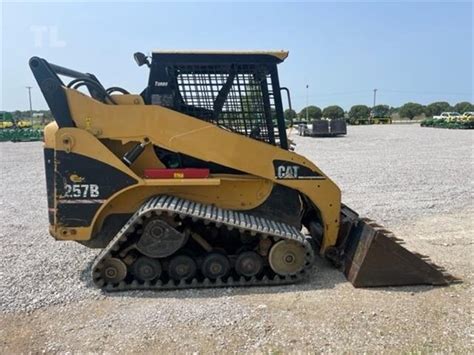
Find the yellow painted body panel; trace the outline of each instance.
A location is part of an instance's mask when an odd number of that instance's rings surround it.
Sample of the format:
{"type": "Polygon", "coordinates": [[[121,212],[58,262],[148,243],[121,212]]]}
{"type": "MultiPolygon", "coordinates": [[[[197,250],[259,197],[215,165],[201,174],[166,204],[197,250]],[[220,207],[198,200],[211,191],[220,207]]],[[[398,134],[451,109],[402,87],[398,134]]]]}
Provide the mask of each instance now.
{"type": "Polygon", "coordinates": [[[139,95],[135,95],[129,94],[125,95],[119,94],[112,94],[111,96],[115,103],[119,105],[144,105],[144,103],[143,98],[139,95]]]}
{"type": "MultiPolygon", "coordinates": [[[[119,191],[107,200],[97,213],[90,227],[82,227],[66,228],[57,223],[50,231],[56,239],[67,240],[89,240],[100,227],[107,216],[114,213],[134,213],[142,203],[151,196],[162,194],[170,194],[184,198],[211,204],[213,203],[223,208],[238,210],[242,210],[254,208],[264,202],[270,194],[273,186],[272,182],[268,180],[250,176],[238,176],[227,174],[219,174],[207,179],[146,179],[142,177],[141,168],[138,168],[139,174],[134,173],[134,165],[128,167],[99,140],[89,132],[78,128],[66,128],[58,129],[57,124],[53,123],[45,128],[46,136],[45,147],[78,154],[99,160],[123,172],[137,180],[137,184],[119,191]],[[51,140],[51,136],[55,137],[55,141],[51,140]]],[[[163,167],[154,154],[153,159],[160,165],[147,167],[163,167]]],[[[58,201],[63,196],[56,196],[55,207],[56,210],[58,201]]],[[[147,156],[142,153],[141,159],[147,156]]],[[[117,153],[121,156],[121,150],[117,153]]]]}
{"type": "MultiPolygon", "coordinates": [[[[157,105],[105,105],[74,90],[65,88],[70,111],[77,128],[68,128],[58,129],[55,134],[55,149],[73,152],[94,158],[110,165],[136,179],[138,184],[117,192],[104,204],[96,215],[90,228],[79,228],[73,233],[64,233],[59,225],[54,233],[55,238],[83,240],[90,239],[94,232],[101,224],[107,215],[114,212],[132,212],[149,197],[161,193],[171,194],[205,203],[210,203],[222,208],[239,209],[251,209],[263,203],[270,193],[273,185],[277,183],[294,189],[307,196],[318,209],[322,218],[324,227],[324,237],[322,251],[335,244],[339,228],[340,200],[340,189],[318,167],[304,157],[292,152],[226,130],[206,122],[157,105]],[[120,160],[118,151],[111,152],[106,145],[123,145],[122,150],[126,151],[125,146],[131,142],[143,142],[146,137],[151,143],[172,151],[186,154],[205,161],[211,161],[247,173],[251,178],[228,176],[214,176],[206,183],[197,182],[169,184],[165,182],[152,182],[143,178],[143,167],[159,167],[160,162],[155,158],[155,162],[144,157],[129,168],[120,160]],[[312,180],[289,180],[276,178],[272,160],[283,160],[305,166],[322,175],[324,179],[312,180]]],[[[46,138],[47,144],[52,143],[46,138]]]]}

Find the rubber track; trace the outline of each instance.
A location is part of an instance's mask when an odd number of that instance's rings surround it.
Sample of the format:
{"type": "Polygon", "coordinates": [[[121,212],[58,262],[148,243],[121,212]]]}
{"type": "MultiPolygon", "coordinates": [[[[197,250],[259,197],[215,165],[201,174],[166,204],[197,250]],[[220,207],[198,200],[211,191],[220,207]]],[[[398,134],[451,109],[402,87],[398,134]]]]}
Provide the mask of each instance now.
{"type": "Polygon", "coordinates": [[[314,253],[312,247],[302,232],[296,228],[287,224],[268,219],[257,217],[241,212],[224,209],[172,196],[161,195],[152,198],[144,203],[96,258],[92,266],[92,278],[95,285],[107,291],[117,291],[143,289],[161,289],[201,288],[216,287],[245,286],[259,286],[289,284],[302,280],[314,261],[314,253]],[[236,278],[229,276],[223,279],[211,280],[206,278],[202,282],[197,279],[176,281],[171,280],[164,284],[161,280],[150,282],[142,282],[135,280],[128,282],[123,281],[118,284],[105,284],[100,272],[101,262],[115,252],[119,251],[121,244],[127,240],[127,236],[134,232],[136,227],[141,226],[142,222],[153,215],[163,213],[181,218],[191,218],[193,222],[201,221],[205,224],[217,227],[224,225],[229,229],[237,229],[241,232],[249,232],[252,236],[271,237],[278,239],[286,239],[295,241],[303,245],[306,250],[306,261],[304,269],[297,274],[283,277],[279,275],[247,278],[241,277],[236,278]]]}

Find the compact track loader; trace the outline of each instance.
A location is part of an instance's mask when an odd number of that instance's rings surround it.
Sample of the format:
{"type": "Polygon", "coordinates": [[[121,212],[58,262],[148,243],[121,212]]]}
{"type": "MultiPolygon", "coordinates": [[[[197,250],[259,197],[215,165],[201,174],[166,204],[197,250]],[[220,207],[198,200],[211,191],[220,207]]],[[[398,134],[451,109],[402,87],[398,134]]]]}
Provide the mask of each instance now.
{"type": "Polygon", "coordinates": [[[140,53],[135,54],[136,63],[148,66],[150,71],[148,84],[141,94],[132,94],[119,87],[104,88],[96,76],[58,66],[37,57],[31,58],[29,64],[55,119],[44,129],[44,149],[49,213],[50,233],[55,239],[77,241],[88,247],[102,249],[92,267],[92,282],[106,290],[157,289],[286,284],[300,281],[311,268],[316,254],[326,258],[342,270],[355,287],[422,284],[445,285],[457,280],[421,255],[409,252],[389,231],[369,220],[360,218],[356,213],[341,203],[340,189],[315,164],[292,151],[286,132],[277,67],[287,56],[288,52],[190,52],[156,51],[150,58],[140,53]],[[59,76],[73,78],[66,86],[59,76]]]}

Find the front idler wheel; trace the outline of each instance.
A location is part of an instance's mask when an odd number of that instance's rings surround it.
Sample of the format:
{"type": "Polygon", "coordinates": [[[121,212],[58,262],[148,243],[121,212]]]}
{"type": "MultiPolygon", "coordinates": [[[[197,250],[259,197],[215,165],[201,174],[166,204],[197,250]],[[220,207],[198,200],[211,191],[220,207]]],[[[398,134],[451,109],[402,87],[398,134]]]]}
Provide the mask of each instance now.
{"type": "Polygon", "coordinates": [[[195,261],[189,256],[185,255],[179,255],[173,258],[172,258],[168,266],[168,273],[170,277],[174,280],[178,281],[183,280],[188,280],[192,279],[195,275],[197,270],[197,266],[195,261]]]}
{"type": "Polygon", "coordinates": [[[230,269],[230,263],[227,257],[222,254],[216,253],[212,253],[207,255],[203,261],[201,268],[201,270],[204,276],[211,279],[216,279],[225,277],[229,273],[230,269]]]}
{"type": "Polygon", "coordinates": [[[284,276],[294,275],[303,270],[305,263],[305,258],[306,252],[304,246],[293,241],[287,240],[281,240],[272,247],[269,254],[269,262],[273,271],[278,274],[284,276]]]}
{"type": "Polygon", "coordinates": [[[118,283],[124,280],[127,274],[127,267],[124,262],[119,259],[115,258],[109,258],[103,261],[101,276],[106,283],[118,283]]]}
{"type": "Polygon", "coordinates": [[[150,258],[145,256],[141,256],[136,260],[132,266],[132,272],[134,276],[138,279],[142,281],[150,281],[160,277],[162,270],[160,262],[156,259],[150,258]]]}
{"type": "Polygon", "coordinates": [[[235,269],[238,274],[246,277],[250,277],[258,275],[262,271],[263,267],[263,260],[261,256],[257,253],[253,251],[247,251],[240,254],[237,258],[235,265],[235,269]]]}

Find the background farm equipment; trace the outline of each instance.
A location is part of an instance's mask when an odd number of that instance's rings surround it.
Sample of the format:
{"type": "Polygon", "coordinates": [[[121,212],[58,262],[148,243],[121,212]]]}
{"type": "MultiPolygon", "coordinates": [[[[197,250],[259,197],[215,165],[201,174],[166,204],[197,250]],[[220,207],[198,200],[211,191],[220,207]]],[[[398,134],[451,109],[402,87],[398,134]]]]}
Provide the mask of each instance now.
{"type": "Polygon", "coordinates": [[[42,129],[33,128],[32,121],[24,119],[14,120],[12,114],[8,112],[0,112],[0,142],[9,141],[15,142],[36,141],[41,140],[43,136],[42,129]]]}
{"type": "Polygon", "coordinates": [[[374,116],[376,117],[356,118],[352,118],[347,121],[351,125],[362,125],[383,124],[391,124],[392,122],[392,118],[388,116],[374,116]]]}
{"type": "Polygon", "coordinates": [[[462,115],[459,114],[453,115],[453,113],[447,112],[441,114],[440,116],[436,116],[424,120],[419,124],[424,127],[446,128],[451,129],[474,129],[474,112],[467,112],[462,115]]]}
{"type": "Polygon", "coordinates": [[[43,137],[43,133],[41,129],[27,128],[19,129],[21,128],[10,128],[6,129],[0,129],[0,142],[10,141],[13,142],[21,142],[40,141],[43,137]]]}
{"type": "Polygon", "coordinates": [[[323,137],[332,137],[339,136],[347,134],[347,127],[345,119],[335,119],[329,120],[323,119],[321,120],[315,120],[310,124],[301,123],[298,127],[298,132],[300,136],[323,137]]]}
{"type": "Polygon", "coordinates": [[[352,106],[348,113],[348,123],[352,125],[360,125],[383,124],[391,124],[392,120],[390,108],[388,105],[381,104],[376,106],[374,101],[374,106],[371,108],[365,105],[356,105],[352,106]]]}

